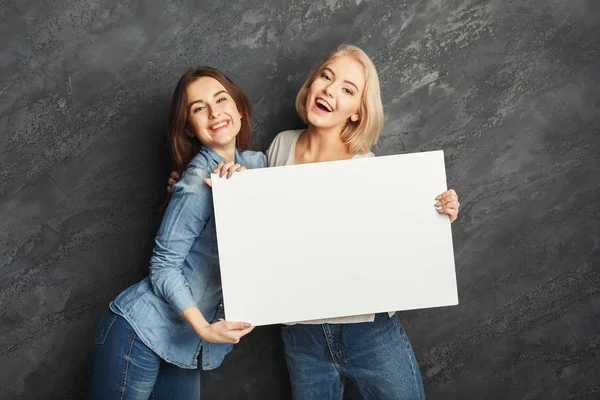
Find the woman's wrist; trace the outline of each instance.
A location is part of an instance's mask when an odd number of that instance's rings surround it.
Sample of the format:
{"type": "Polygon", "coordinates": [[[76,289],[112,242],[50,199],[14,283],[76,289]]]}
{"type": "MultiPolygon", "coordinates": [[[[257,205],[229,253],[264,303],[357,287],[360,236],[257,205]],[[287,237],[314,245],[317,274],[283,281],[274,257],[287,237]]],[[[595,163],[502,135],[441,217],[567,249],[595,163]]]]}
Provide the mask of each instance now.
{"type": "Polygon", "coordinates": [[[201,326],[194,329],[197,335],[202,339],[206,341],[208,341],[207,338],[207,332],[211,325],[210,324],[206,324],[208,325],[201,326]]]}
{"type": "Polygon", "coordinates": [[[205,340],[207,330],[211,325],[204,317],[198,308],[199,307],[193,306],[195,307],[190,307],[184,310],[181,315],[188,323],[191,326],[198,336],[205,340]]]}

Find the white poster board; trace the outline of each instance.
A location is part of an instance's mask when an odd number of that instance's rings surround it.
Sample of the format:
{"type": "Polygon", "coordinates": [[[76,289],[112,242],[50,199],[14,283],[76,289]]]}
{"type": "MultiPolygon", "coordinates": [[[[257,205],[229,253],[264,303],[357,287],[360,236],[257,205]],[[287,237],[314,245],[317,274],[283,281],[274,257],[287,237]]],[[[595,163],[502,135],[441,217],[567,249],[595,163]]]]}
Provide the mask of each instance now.
{"type": "Polygon", "coordinates": [[[249,170],[237,173],[230,179],[213,177],[213,195],[226,320],[248,322],[256,326],[372,313],[454,305],[458,304],[457,290],[449,216],[438,214],[434,207],[435,197],[447,189],[443,151],[428,152],[249,170]]]}

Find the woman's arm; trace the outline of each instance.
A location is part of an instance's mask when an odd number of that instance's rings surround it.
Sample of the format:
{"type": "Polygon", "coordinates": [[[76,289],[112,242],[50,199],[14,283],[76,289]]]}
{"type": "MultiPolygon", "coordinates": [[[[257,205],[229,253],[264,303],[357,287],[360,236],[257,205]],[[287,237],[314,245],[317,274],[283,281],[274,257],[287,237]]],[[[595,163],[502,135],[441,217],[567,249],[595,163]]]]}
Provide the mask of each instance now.
{"type": "Polygon", "coordinates": [[[201,170],[190,170],[186,176],[186,181],[176,186],[164,214],[159,230],[155,239],[155,245],[150,263],[150,273],[149,277],[155,294],[163,298],[180,314],[187,308],[196,305],[188,283],[181,268],[193,244],[203,231],[210,214],[209,204],[210,200],[204,192],[202,186],[192,183],[197,182],[202,182],[201,170]]]}
{"type": "MultiPolygon", "coordinates": [[[[262,152],[246,151],[242,153],[248,168],[252,169],[257,168],[265,168],[269,166],[268,161],[268,156],[262,152]]],[[[222,178],[225,174],[228,179],[236,172],[242,171],[248,169],[244,166],[233,162],[222,163],[224,162],[219,162],[213,173],[219,174],[222,178]]],[[[176,171],[172,171],[168,179],[167,192],[171,193],[173,185],[180,179],[180,174],[176,171]]],[[[268,149],[267,154],[272,151],[273,146],[278,140],[276,138],[268,149]]],[[[204,180],[208,186],[212,187],[211,179],[207,177],[204,180]]]]}
{"type": "Polygon", "coordinates": [[[241,338],[254,329],[250,324],[241,322],[232,322],[221,320],[211,325],[206,320],[197,306],[192,306],[183,311],[182,316],[201,338],[208,342],[217,343],[238,343],[241,338]]]}
{"type": "Polygon", "coordinates": [[[197,334],[206,341],[220,343],[237,343],[241,337],[252,330],[249,324],[220,321],[212,325],[208,323],[198,308],[192,295],[189,283],[182,270],[182,266],[192,245],[202,232],[212,212],[212,203],[208,194],[209,189],[203,183],[205,172],[200,169],[193,169],[187,171],[185,181],[175,187],[155,240],[155,246],[151,260],[149,277],[154,293],[164,299],[187,321],[197,334]]]}

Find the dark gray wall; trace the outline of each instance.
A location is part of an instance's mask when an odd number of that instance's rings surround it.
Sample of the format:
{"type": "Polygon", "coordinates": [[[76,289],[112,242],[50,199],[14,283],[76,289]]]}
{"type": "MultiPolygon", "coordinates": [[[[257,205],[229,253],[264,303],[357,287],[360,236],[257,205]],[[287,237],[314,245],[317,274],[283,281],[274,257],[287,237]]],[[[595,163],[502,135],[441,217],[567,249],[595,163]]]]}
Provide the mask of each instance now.
{"type": "MultiPolygon", "coordinates": [[[[558,0],[284,1],[188,2],[42,0],[36,1],[0,1],[0,73],[0,399],[81,399],[88,387],[93,332],[110,299],[145,275],[169,166],[165,142],[169,99],[179,75],[188,67],[206,64],[221,68],[243,87],[255,105],[259,149],[265,149],[278,130],[301,127],[293,109],[295,94],[311,68],[340,42],[356,43],[370,53],[379,69],[386,114],[386,127],[375,153],[384,155],[444,148],[450,185],[461,195],[462,213],[453,227],[460,306],[404,312],[400,316],[413,343],[430,399],[596,399],[600,397],[600,116],[600,2],[593,0],[558,0]]],[[[271,327],[258,329],[226,359],[224,366],[203,376],[205,398],[288,399],[289,389],[278,329],[271,327]]],[[[359,398],[352,387],[347,397],[359,398]]]]}

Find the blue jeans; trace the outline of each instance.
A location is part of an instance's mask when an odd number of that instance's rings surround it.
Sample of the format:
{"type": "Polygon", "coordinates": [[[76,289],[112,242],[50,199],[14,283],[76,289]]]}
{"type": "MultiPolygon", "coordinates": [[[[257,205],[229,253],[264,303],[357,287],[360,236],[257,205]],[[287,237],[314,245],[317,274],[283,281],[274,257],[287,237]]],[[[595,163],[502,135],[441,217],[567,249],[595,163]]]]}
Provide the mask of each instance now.
{"type": "Polygon", "coordinates": [[[347,377],[354,382],[365,399],[402,400],[421,400],[425,399],[422,379],[414,353],[404,330],[396,316],[390,318],[387,313],[376,314],[375,322],[369,323],[308,325],[300,324],[282,327],[282,333],[293,396],[295,400],[339,400],[343,398],[344,381],[347,377]]]}
{"type": "Polygon", "coordinates": [[[151,399],[162,400],[167,399],[200,400],[200,369],[182,369],[163,360],[140,340],[127,321],[110,310],[102,320],[96,332],[93,362],[93,374],[89,396],[89,400],[134,400],[151,399]]]}

